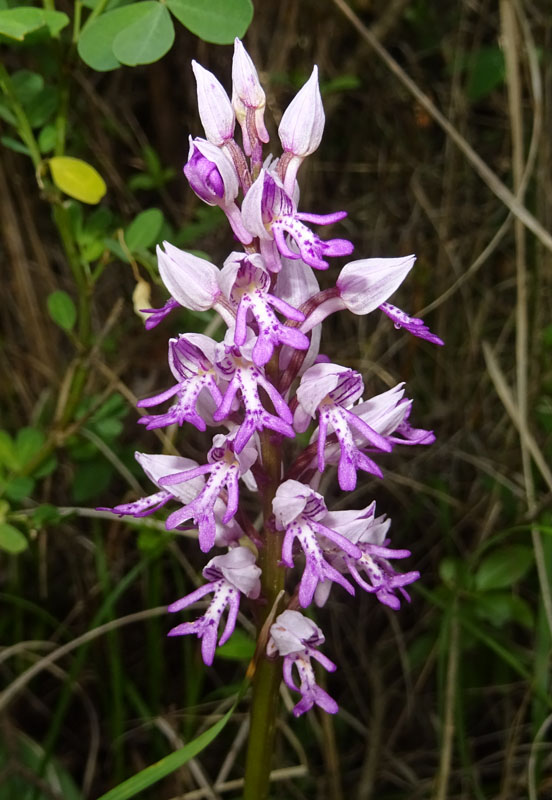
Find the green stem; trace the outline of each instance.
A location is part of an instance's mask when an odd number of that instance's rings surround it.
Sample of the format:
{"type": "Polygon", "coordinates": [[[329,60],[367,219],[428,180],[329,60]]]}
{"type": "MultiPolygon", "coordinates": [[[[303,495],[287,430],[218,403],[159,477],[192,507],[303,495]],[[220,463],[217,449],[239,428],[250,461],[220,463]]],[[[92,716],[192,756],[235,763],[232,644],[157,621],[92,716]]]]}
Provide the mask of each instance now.
{"type": "Polygon", "coordinates": [[[9,74],[0,61],[0,90],[4,94],[15,117],[17,125],[17,131],[21,139],[29,150],[31,158],[36,170],[40,166],[42,159],[37,142],[26,114],[22,105],[19,101],[13,88],[13,85],[9,74]]]}
{"type": "Polygon", "coordinates": [[[77,44],[80,34],[81,25],[82,9],[82,0],[75,0],[74,12],[73,27],[72,41],[73,45],[77,44]]]}
{"type": "MultiPolygon", "coordinates": [[[[269,778],[274,747],[279,688],[281,677],[281,661],[268,661],[263,648],[254,674],[249,737],[245,776],[243,800],[264,800],[268,796],[269,778]]],[[[281,469],[281,452],[279,447],[271,443],[272,432],[266,431],[261,435],[263,465],[268,477],[268,482],[263,491],[263,507],[265,523],[264,546],[260,553],[260,565],[262,569],[262,590],[267,602],[258,624],[258,635],[260,635],[268,615],[274,611],[274,606],[284,586],[285,578],[285,570],[280,564],[282,547],[283,533],[275,530],[272,520],[272,501],[279,484],[281,469]]]]}

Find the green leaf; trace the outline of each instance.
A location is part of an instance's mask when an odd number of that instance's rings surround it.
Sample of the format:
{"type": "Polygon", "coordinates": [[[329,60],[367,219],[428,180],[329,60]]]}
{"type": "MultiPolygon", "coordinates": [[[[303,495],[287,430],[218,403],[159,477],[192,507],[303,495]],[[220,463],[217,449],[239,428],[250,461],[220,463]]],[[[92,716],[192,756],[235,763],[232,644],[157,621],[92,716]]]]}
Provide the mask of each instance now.
{"type": "Polygon", "coordinates": [[[169,532],[167,532],[150,528],[141,528],[138,535],[137,543],[138,547],[141,552],[153,554],[158,553],[158,554],[162,553],[166,546],[173,538],[169,532]]]}
{"type": "Polygon", "coordinates": [[[9,149],[22,154],[29,156],[31,155],[29,148],[24,144],[20,141],[9,136],[0,136],[0,141],[3,145],[9,149]]]}
{"type": "Polygon", "coordinates": [[[344,74],[320,85],[320,91],[323,96],[326,96],[330,94],[353,90],[358,88],[362,85],[359,76],[348,74],[344,74]]]}
{"type": "Polygon", "coordinates": [[[12,75],[12,83],[15,94],[25,109],[31,127],[36,128],[45,124],[53,115],[58,107],[59,97],[58,90],[52,86],[45,86],[43,78],[40,74],[27,70],[19,70],[12,75]]]}
{"type": "Polygon", "coordinates": [[[5,493],[8,498],[13,501],[18,502],[31,495],[35,485],[35,482],[31,477],[19,476],[13,478],[7,482],[4,488],[5,493]]]}
{"type": "Polygon", "coordinates": [[[146,0],[142,2],[132,3],[102,14],[84,27],[78,42],[78,52],[83,61],[97,71],[107,71],[115,69],[121,65],[119,60],[114,53],[113,46],[116,37],[151,12],[152,7],[159,4],[150,0],[146,0]]]}
{"type": "Polygon", "coordinates": [[[473,53],[468,62],[468,74],[466,90],[469,99],[473,102],[477,102],[490,94],[493,90],[504,82],[505,76],[505,65],[503,53],[499,46],[483,47],[473,53]]]}
{"type": "Polygon", "coordinates": [[[101,419],[105,419],[113,417],[123,418],[128,415],[129,409],[126,401],[120,393],[116,392],[110,395],[94,413],[92,419],[94,422],[101,419]]]}
{"type": "Polygon", "coordinates": [[[68,293],[62,290],[57,290],[48,295],[47,301],[47,305],[50,316],[55,323],[65,331],[71,331],[75,324],[77,317],[77,313],[75,305],[68,293]]]}
{"type": "Polygon", "coordinates": [[[11,80],[14,93],[23,106],[27,107],[34,99],[44,87],[44,78],[39,74],[29,70],[18,70],[11,76],[11,80]]]}
{"type": "Polygon", "coordinates": [[[69,18],[65,13],[53,10],[48,10],[30,7],[11,8],[0,11],[0,34],[19,41],[23,40],[28,33],[46,26],[52,36],[56,36],[69,22],[69,18]]]}
{"type": "Polygon", "coordinates": [[[107,233],[113,229],[114,223],[113,213],[103,205],[93,210],[87,219],[85,223],[77,234],[77,240],[83,258],[88,262],[94,261],[102,255],[106,248],[103,240],[107,233]]]}
{"type": "Polygon", "coordinates": [[[57,507],[50,504],[41,504],[32,512],[32,520],[36,526],[41,527],[47,524],[56,523],[60,521],[62,517],[57,507]]]}
{"type": "Polygon", "coordinates": [[[0,100],[0,118],[10,125],[17,127],[17,120],[15,116],[5,103],[0,100]]]}
{"type": "Polygon", "coordinates": [[[38,143],[41,154],[46,154],[52,151],[55,146],[57,138],[57,132],[54,124],[49,124],[44,126],[38,135],[38,143]]]}
{"type": "MultiPolygon", "coordinates": [[[[112,10],[121,6],[130,4],[131,0],[107,0],[104,10],[104,12],[112,10]]],[[[86,8],[93,9],[97,6],[99,2],[103,2],[103,0],[83,0],[83,4],[86,8]]]]}
{"type": "Polygon", "coordinates": [[[167,0],[167,6],[180,22],[194,34],[205,41],[216,44],[232,44],[236,36],[242,38],[251,22],[253,14],[253,6],[250,0],[194,0],[167,0]]]}
{"type": "Polygon", "coordinates": [[[57,465],[57,459],[55,455],[51,455],[50,457],[43,461],[37,469],[33,471],[33,475],[36,479],[40,479],[52,473],[56,469],[57,465]]]}
{"type": "Polygon", "coordinates": [[[73,482],[72,491],[73,501],[78,504],[92,500],[94,498],[105,494],[113,477],[114,470],[111,464],[107,462],[102,458],[95,458],[92,460],[86,461],[77,465],[73,482]]]}
{"type": "Polygon", "coordinates": [[[15,444],[10,435],[5,430],[0,430],[0,463],[11,471],[17,468],[17,459],[16,455],[15,444]]]}
{"type": "Polygon", "coordinates": [[[23,533],[9,523],[3,522],[5,523],[0,523],[0,548],[12,554],[17,554],[23,552],[28,546],[27,540],[23,533]]]}
{"type": "Polygon", "coordinates": [[[118,33],[113,40],[113,54],[123,64],[133,66],[140,64],[147,64],[160,60],[170,49],[174,41],[174,27],[170,16],[166,8],[160,3],[149,0],[145,0],[139,5],[148,7],[148,12],[118,33]]]}
{"type": "Polygon", "coordinates": [[[63,798],[63,800],[84,800],[83,795],[77,787],[68,772],[51,756],[45,760],[45,751],[38,743],[21,732],[15,731],[7,745],[5,739],[0,745],[0,763],[5,764],[11,759],[17,759],[20,770],[5,770],[0,787],[0,800],[21,800],[33,797],[37,800],[46,800],[53,797],[63,798]],[[40,789],[36,790],[38,780],[40,784],[40,789]]]}
{"type": "Polygon", "coordinates": [[[35,428],[30,427],[26,427],[19,430],[15,442],[15,446],[18,462],[21,467],[25,466],[38,452],[44,444],[45,437],[43,432],[35,428]]]}
{"type": "Polygon", "coordinates": [[[238,661],[249,661],[253,657],[255,649],[255,643],[253,639],[240,629],[236,629],[229,640],[221,647],[217,648],[217,656],[227,660],[238,661]]]}
{"type": "Polygon", "coordinates": [[[146,249],[158,241],[158,236],[164,221],[163,213],[158,208],[151,208],[140,213],[130,224],[125,232],[125,241],[129,250],[134,252],[139,250],[146,249]]]}
{"type": "Polygon", "coordinates": [[[510,586],[518,581],[528,572],[534,561],[533,551],[530,547],[523,545],[508,545],[495,551],[483,559],[475,576],[475,585],[477,590],[485,591],[503,588],[510,586]]]}
{"type": "Polygon", "coordinates": [[[129,800],[185,764],[197,755],[215,739],[228,723],[238,702],[239,696],[234,704],[225,715],[212,726],[182,748],[161,759],[120,784],[103,795],[97,800],[129,800]]]}
{"type": "Polygon", "coordinates": [[[474,601],[473,608],[475,615],[488,621],[496,627],[500,627],[509,622],[516,622],[529,629],[533,628],[534,620],[531,608],[523,599],[508,592],[490,592],[478,596],[474,601]]]}
{"type": "Polygon", "coordinates": [[[57,156],[48,160],[53,180],[56,186],[69,196],[88,204],[95,204],[99,202],[107,191],[106,183],[96,169],[86,162],[80,159],[66,156],[57,156]]]}
{"type": "Polygon", "coordinates": [[[128,258],[126,254],[118,241],[107,236],[104,240],[104,244],[107,249],[119,259],[124,262],[128,263],[128,258]]]}
{"type": "Polygon", "coordinates": [[[38,128],[45,124],[54,114],[58,106],[59,97],[56,88],[49,86],[45,86],[32,100],[27,103],[26,108],[28,120],[32,128],[38,128]]]}

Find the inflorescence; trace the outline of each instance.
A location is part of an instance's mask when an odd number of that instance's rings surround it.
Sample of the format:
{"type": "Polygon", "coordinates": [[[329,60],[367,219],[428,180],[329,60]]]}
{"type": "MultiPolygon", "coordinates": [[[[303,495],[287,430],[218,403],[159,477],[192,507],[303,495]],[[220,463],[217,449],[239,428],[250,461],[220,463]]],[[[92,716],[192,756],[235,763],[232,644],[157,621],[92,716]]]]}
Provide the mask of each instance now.
{"type": "Polygon", "coordinates": [[[166,243],[157,251],[160,275],[171,296],[162,309],[150,309],[146,328],[157,326],[174,308],[218,312],[227,330],[221,342],[202,334],[184,333],[169,341],[169,366],[175,382],[168,389],[137,404],[144,409],[170,404],[164,412],[144,415],[139,421],[149,429],[189,423],[201,431],[217,428],[203,465],[184,457],[136,453],[136,458],[157,489],[153,495],[110,509],[120,515],[146,516],[168,503],[176,507],[167,518],[166,529],[197,528],[200,551],[208,553],[215,547],[226,551],[210,559],[203,570],[206,583],[168,608],[176,613],[210,594],[211,601],[203,616],[172,628],[170,637],[191,633],[200,638],[204,663],[212,664],[216,649],[233,634],[242,596],[262,604],[261,572],[256,556],[265,543],[240,504],[241,489],[264,494],[262,437],[281,450],[283,442],[311,429],[309,443],[286,464],[272,502],[272,515],[265,522],[265,537],[282,531],[281,566],[302,569],[299,581],[271,626],[265,656],[283,659],[283,677],[289,688],[302,694],[293,712],[298,716],[316,705],[334,714],[338,705],[315,681],[312,658],[332,672],[337,667],[317,649],[325,641],[321,629],[298,609],[325,604],[335,583],[351,595],[358,586],[394,610],[408,594],[405,587],[419,578],[418,571],[397,572],[391,562],[411,556],[408,550],[389,547],[390,519],[376,513],[375,502],[359,510],[330,511],[318,489],[326,466],[336,465],[340,490],[354,491],[359,471],[383,477],[376,457],[398,445],[429,445],[435,440],[432,432],[414,428],[410,422],[412,401],[405,397],[403,383],[365,401],[363,377],[355,370],[332,363],[320,351],[321,324],[329,314],[345,309],[360,316],[379,309],[398,327],[435,344],[444,344],[423,323],[387,302],[414,265],[415,256],[352,260],[341,269],[334,287],[320,291],[315,270],[328,270],[330,257],[350,256],[354,248],[347,239],[321,239],[310,227],[337,223],[347,215],[343,210],[328,215],[300,212],[297,173],[304,159],[316,150],[323,134],[324,116],[316,69],[283,114],[278,131],[284,153],[277,159],[263,157],[263,146],[270,139],[264,124],[265,95],[254,66],[241,41],[236,38],[232,71],[232,100],[214,75],[193,61],[199,110],[206,138],[190,138],[189,159],[183,170],[193,191],[206,203],[223,209],[240,250],[230,253],[222,268],[166,243]],[[241,128],[242,148],[234,139],[236,120],[241,128]],[[224,614],[226,620],[221,636],[218,631],[224,614]]]}

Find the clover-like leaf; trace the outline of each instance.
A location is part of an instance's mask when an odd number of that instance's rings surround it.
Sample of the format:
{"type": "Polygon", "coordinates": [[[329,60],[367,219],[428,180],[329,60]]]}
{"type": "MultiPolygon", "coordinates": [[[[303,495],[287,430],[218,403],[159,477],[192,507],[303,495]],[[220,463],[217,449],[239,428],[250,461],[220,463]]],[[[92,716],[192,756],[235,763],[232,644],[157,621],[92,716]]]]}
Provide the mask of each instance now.
{"type": "Polygon", "coordinates": [[[137,216],[130,224],[125,232],[125,241],[129,250],[134,252],[149,247],[157,242],[164,220],[163,214],[158,208],[152,208],[141,212],[137,216]]]}
{"type": "Polygon", "coordinates": [[[194,34],[205,41],[216,44],[232,44],[236,36],[242,38],[251,22],[253,14],[253,6],[250,0],[186,0],[167,0],[167,6],[177,19],[194,34]]]}
{"type": "Polygon", "coordinates": [[[68,331],[72,330],[76,322],[77,314],[75,305],[68,293],[62,290],[57,290],[48,295],[47,301],[47,305],[50,316],[55,323],[64,330],[68,331]]]}
{"type": "Polygon", "coordinates": [[[57,156],[48,160],[54,184],[66,194],[87,204],[97,204],[105,194],[107,189],[105,182],[96,169],[86,162],[80,159],[66,156],[57,156]]]}
{"type": "Polygon", "coordinates": [[[47,27],[51,36],[56,36],[70,21],[66,13],[54,10],[43,9],[25,6],[17,8],[4,9],[0,10],[0,34],[22,42],[26,35],[43,27],[47,27]]]}
{"type": "Polygon", "coordinates": [[[113,53],[120,62],[129,66],[153,63],[163,57],[173,45],[175,35],[173,23],[165,6],[160,3],[147,1],[139,4],[148,7],[148,11],[118,33],[113,40],[113,53]]]}
{"type": "Polygon", "coordinates": [[[0,549],[4,550],[14,555],[23,552],[28,546],[27,540],[23,533],[9,523],[4,522],[0,524],[0,549]]]}

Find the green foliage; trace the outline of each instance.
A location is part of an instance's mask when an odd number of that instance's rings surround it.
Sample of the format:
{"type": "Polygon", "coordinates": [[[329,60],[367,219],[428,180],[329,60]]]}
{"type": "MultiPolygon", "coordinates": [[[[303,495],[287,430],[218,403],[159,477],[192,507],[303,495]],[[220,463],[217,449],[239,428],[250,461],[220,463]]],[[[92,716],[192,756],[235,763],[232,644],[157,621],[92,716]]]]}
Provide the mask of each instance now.
{"type": "Polygon", "coordinates": [[[220,734],[231,718],[239,699],[239,695],[235,702],[228,712],[219,720],[196,738],[181,748],[141,771],[101,796],[98,800],[129,800],[181,767],[207,747],[220,734]]]}
{"type": "Polygon", "coordinates": [[[5,742],[0,744],[0,768],[3,773],[3,778],[0,782],[0,800],[15,800],[33,796],[34,800],[49,800],[56,795],[66,800],[83,800],[83,796],[75,784],[68,771],[58,763],[56,759],[50,760],[43,781],[42,788],[38,789],[37,784],[41,778],[41,772],[40,767],[44,752],[43,748],[35,741],[19,731],[14,731],[10,737],[9,747],[5,742]],[[15,771],[9,769],[9,764],[15,762],[21,764],[23,769],[15,771]]]}
{"type": "Polygon", "coordinates": [[[251,22],[253,14],[253,6],[250,0],[211,0],[207,3],[202,0],[167,0],[167,6],[182,24],[197,36],[207,42],[218,44],[231,44],[235,37],[242,37],[245,33],[251,22]]]}
{"type": "Polygon", "coordinates": [[[483,47],[473,52],[467,60],[467,78],[466,91],[469,99],[473,102],[477,102],[487,96],[496,88],[504,83],[505,75],[505,67],[504,56],[501,48],[497,46],[483,47]]]}
{"type": "Polygon", "coordinates": [[[480,591],[485,591],[504,588],[518,582],[528,572],[534,561],[533,549],[524,545],[513,545],[509,544],[500,549],[496,550],[483,559],[475,575],[475,588],[480,591]]]}
{"type": "Polygon", "coordinates": [[[122,64],[130,66],[155,62],[164,56],[172,46],[175,34],[173,22],[167,9],[188,29],[203,40],[219,44],[231,44],[236,36],[243,36],[252,19],[253,7],[250,0],[211,0],[207,3],[202,0],[167,0],[166,5],[156,0],[142,0],[105,11],[85,25],[78,42],[78,53],[87,65],[98,71],[114,70],[122,64]]]}
{"type": "Polygon", "coordinates": [[[170,15],[165,6],[157,2],[143,2],[138,5],[144,6],[148,4],[149,10],[118,33],[113,42],[113,54],[124,65],[133,66],[155,62],[164,56],[172,46],[175,37],[174,28],[170,15]]]}
{"type": "Polygon", "coordinates": [[[12,525],[6,522],[2,522],[0,525],[0,549],[14,555],[21,553],[27,548],[28,544],[25,535],[12,525]]]}
{"type": "Polygon", "coordinates": [[[69,18],[65,13],[57,11],[23,6],[23,7],[0,10],[0,34],[10,39],[23,41],[28,34],[45,26],[52,36],[57,36],[61,30],[69,24],[69,18]]]}
{"type": "Polygon", "coordinates": [[[155,150],[151,146],[147,145],[143,149],[143,156],[145,167],[144,171],[138,174],[132,175],[128,181],[128,186],[131,191],[142,190],[157,189],[161,188],[174,178],[177,173],[173,168],[163,166],[159,157],[155,150]]]}
{"type": "Polygon", "coordinates": [[[217,656],[230,661],[247,662],[251,660],[255,651],[255,641],[243,631],[238,628],[234,632],[229,640],[221,647],[217,648],[217,656]]]}
{"type": "Polygon", "coordinates": [[[71,297],[64,290],[56,290],[47,297],[47,306],[49,314],[54,322],[65,331],[71,331],[74,327],[77,317],[77,313],[75,305],[71,297]]]}
{"type": "Polygon", "coordinates": [[[125,241],[130,251],[137,251],[149,248],[153,245],[158,242],[158,238],[164,222],[164,215],[158,208],[151,208],[141,212],[137,216],[127,228],[125,232],[125,241]]]}

